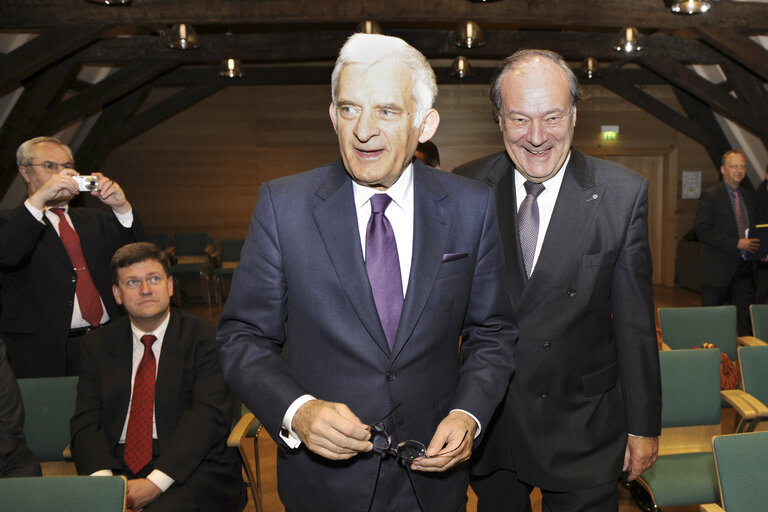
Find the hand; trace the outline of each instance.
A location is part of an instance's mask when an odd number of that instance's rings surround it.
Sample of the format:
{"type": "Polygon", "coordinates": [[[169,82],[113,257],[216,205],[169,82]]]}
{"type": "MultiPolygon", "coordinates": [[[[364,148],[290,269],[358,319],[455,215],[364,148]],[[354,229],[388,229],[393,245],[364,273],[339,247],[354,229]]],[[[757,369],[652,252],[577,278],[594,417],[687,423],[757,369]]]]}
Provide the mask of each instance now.
{"type": "Polygon", "coordinates": [[[373,447],[368,428],[345,404],[329,402],[318,400],[311,400],[302,405],[295,414],[291,425],[293,430],[305,446],[319,455],[332,460],[344,460],[349,459],[361,452],[371,451],[373,447]]]}
{"type": "Polygon", "coordinates": [[[98,177],[98,182],[96,190],[91,191],[91,195],[96,197],[109,206],[117,213],[122,214],[128,213],[131,209],[131,206],[127,199],[123,190],[117,183],[106,177],[101,172],[95,172],[91,175],[98,177]]]}
{"type": "Polygon", "coordinates": [[[449,414],[438,426],[426,452],[427,457],[418,459],[413,462],[411,469],[419,471],[432,472],[442,472],[469,459],[472,452],[472,447],[477,425],[474,419],[462,411],[454,411],[449,414]]]}
{"type": "Polygon", "coordinates": [[[740,238],[737,245],[737,249],[749,252],[754,252],[760,247],[760,242],[759,238],[740,238]]]}
{"type": "Polygon", "coordinates": [[[153,483],[144,477],[143,479],[136,479],[128,480],[127,487],[126,506],[134,512],[140,512],[146,506],[162,494],[162,491],[153,483]]]}
{"type": "Polygon", "coordinates": [[[659,443],[657,437],[646,437],[628,436],[628,442],[626,447],[623,467],[623,471],[628,472],[627,477],[627,481],[635,480],[642,473],[653,465],[658,455],[658,449],[659,443]]]}
{"type": "Polygon", "coordinates": [[[78,186],[72,176],[79,175],[74,169],[62,169],[59,173],[51,175],[29,198],[30,204],[41,211],[46,205],[51,206],[58,206],[66,204],[70,200],[79,193],[78,186]]]}

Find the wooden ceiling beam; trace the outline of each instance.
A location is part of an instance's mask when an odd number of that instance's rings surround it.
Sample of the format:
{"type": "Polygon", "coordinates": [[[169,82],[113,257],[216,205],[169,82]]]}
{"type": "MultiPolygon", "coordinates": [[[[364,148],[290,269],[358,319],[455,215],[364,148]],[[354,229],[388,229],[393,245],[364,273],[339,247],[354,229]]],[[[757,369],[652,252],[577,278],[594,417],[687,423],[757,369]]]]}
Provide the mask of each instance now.
{"type": "Polygon", "coordinates": [[[710,140],[707,144],[702,144],[714,165],[714,169],[718,172],[721,165],[721,158],[724,153],[732,148],[731,147],[714,113],[706,104],[679,87],[673,85],[672,88],[680,104],[689,118],[705,132],[707,133],[710,140]]]}
{"type": "Polygon", "coordinates": [[[705,27],[729,27],[753,31],[768,30],[767,5],[761,2],[719,1],[706,15],[696,16],[675,15],[659,0],[637,0],[618,2],[614,0],[592,0],[588,2],[532,2],[528,0],[506,0],[502,2],[480,3],[452,0],[433,0],[429,2],[414,2],[410,0],[359,0],[355,2],[296,0],[289,2],[234,0],[212,4],[209,0],[135,0],[131,6],[108,7],[87,3],[81,0],[3,0],[0,10],[0,28],[47,27],[55,23],[158,24],[170,24],[180,22],[195,24],[219,23],[236,24],[335,23],[355,25],[365,19],[377,20],[385,30],[388,23],[404,23],[419,24],[439,22],[452,23],[470,19],[482,24],[503,23],[521,26],[532,25],[559,27],[569,21],[596,28],[619,28],[630,25],[640,28],[670,29],[705,27]]]}
{"type": "Polygon", "coordinates": [[[700,28],[697,32],[709,43],[718,50],[743,66],[764,80],[768,80],[768,50],[751,39],[744,33],[732,29],[722,28],[707,27],[705,28],[700,28]]]}

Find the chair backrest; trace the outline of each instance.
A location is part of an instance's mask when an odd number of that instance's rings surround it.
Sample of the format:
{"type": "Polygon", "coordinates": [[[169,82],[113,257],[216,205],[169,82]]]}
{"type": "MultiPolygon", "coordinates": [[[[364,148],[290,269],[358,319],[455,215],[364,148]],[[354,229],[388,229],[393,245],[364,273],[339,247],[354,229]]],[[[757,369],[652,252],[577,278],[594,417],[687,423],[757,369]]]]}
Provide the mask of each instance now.
{"type": "Polygon", "coordinates": [[[768,346],[746,346],[744,347],[739,347],[738,353],[740,372],[741,370],[743,390],[756,398],[768,406],[768,346]]]}
{"type": "Polygon", "coordinates": [[[180,256],[206,255],[206,248],[212,245],[212,239],[206,232],[200,232],[196,233],[174,233],[174,243],[177,257],[180,256]]]}
{"type": "Polygon", "coordinates": [[[221,250],[221,262],[239,262],[244,240],[241,239],[237,240],[220,240],[221,250]]]}
{"type": "Polygon", "coordinates": [[[126,479],[122,476],[97,477],[85,476],[48,476],[42,477],[8,478],[0,479],[0,512],[39,512],[45,510],[55,510],[61,512],[120,512],[125,510],[126,490],[126,479]]]}
{"type": "Polygon", "coordinates": [[[752,304],[750,307],[750,314],[752,325],[753,336],[762,340],[768,342],[768,304],[752,304]]]}
{"type": "Polygon", "coordinates": [[[660,454],[709,451],[711,437],[719,432],[721,420],[720,373],[720,351],[715,349],[659,351],[662,388],[662,426],[664,430],[660,439],[660,454]],[[693,431],[682,427],[696,427],[699,431],[693,431]]]}
{"type": "Polygon", "coordinates": [[[69,421],[75,411],[76,389],[78,377],[65,377],[35,378],[17,379],[25,409],[25,417],[24,430],[28,447],[41,462],[60,461],[64,458],[62,453],[70,440],[69,421]]]}
{"type": "Polygon", "coordinates": [[[701,347],[702,343],[707,342],[715,345],[733,361],[737,359],[737,334],[736,307],[731,305],[724,306],[659,308],[658,313],[663,341],[672,349],[689,349],[695,347],[701,347]]]}
{"type": "Polygon", "coordinates": [[[155,244],[159,249],[163,250],[168,247],[173,245],[173,237],[169,234],[147,234],[147,241],[155,244]]]}
{"type": "Polygon", "coordinates": [[[765,510],[768,503],[768,486],[766,482],[765,464],[768,459],[768,432],[754,432],[719,436],[715,436],[712,442],[715,462],[720,489],[721,502],[726,512],[752,512],[760,510],[765,510]]]}

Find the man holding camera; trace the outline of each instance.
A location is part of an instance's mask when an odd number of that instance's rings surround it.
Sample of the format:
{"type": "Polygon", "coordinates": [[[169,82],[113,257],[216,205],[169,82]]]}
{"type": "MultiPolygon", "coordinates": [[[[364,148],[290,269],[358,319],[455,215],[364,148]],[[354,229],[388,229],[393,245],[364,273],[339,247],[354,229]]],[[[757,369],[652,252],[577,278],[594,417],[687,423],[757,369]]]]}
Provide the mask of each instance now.
{"type": "Polygon", "coordinates": [[[0,334],[6,342],[9,360],[18,378],[79,375],[79,337],[120,315],[112,294],[109,264],[112,254],[123,245],[146,238],[144,229],[119,185],[100,173],[93,173],[96,183],[80,177],[75,168],[71,149],[56,138],[38,137],[24,142],[17,151],[19,173],[27,184],[29,196],[22,206],[0,213],[0,287],[3,297],[0,319],[0,334]],[[82,191],[88,191],[113,210],[112,214],[93,208],[69,208],[69,202],[82,191]]]}

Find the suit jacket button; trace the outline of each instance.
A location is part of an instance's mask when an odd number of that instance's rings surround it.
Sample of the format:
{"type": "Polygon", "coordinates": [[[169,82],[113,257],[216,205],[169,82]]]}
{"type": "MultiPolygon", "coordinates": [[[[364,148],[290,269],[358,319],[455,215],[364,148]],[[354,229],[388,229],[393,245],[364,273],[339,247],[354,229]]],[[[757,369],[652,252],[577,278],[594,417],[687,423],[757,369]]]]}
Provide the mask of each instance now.
{"type": "Polygon", "coordinates": [[[576,295],[576,291],[573,289],[568,287],[567,294],[570,298],[574,298],[576,295]]]}
{"type": "Polygon", "coordinates": [[[389,371],[386,375],[386,377],[388,381],[392,381],[394,380],[396,376],[396,372],[394,371],[389,371]]]}
{"type": "Polygon", "coordinates": [[[547,391],[543,391],[540,396],[541,396],[542,399],[548,399],[549,397],[549,392],[547,391]]]}
{"type": "Polygon", "coordinates": [[[73,275],[71,279],[72,284],[73,283],[76,283],[76,276],[73,275]]]}
{"type": "Polygon", "coordinates": [[[543,344],[543,348],[546,350],[550,350],[551,348],[551,343],[549,341],[545,341],[543,344]]]}

